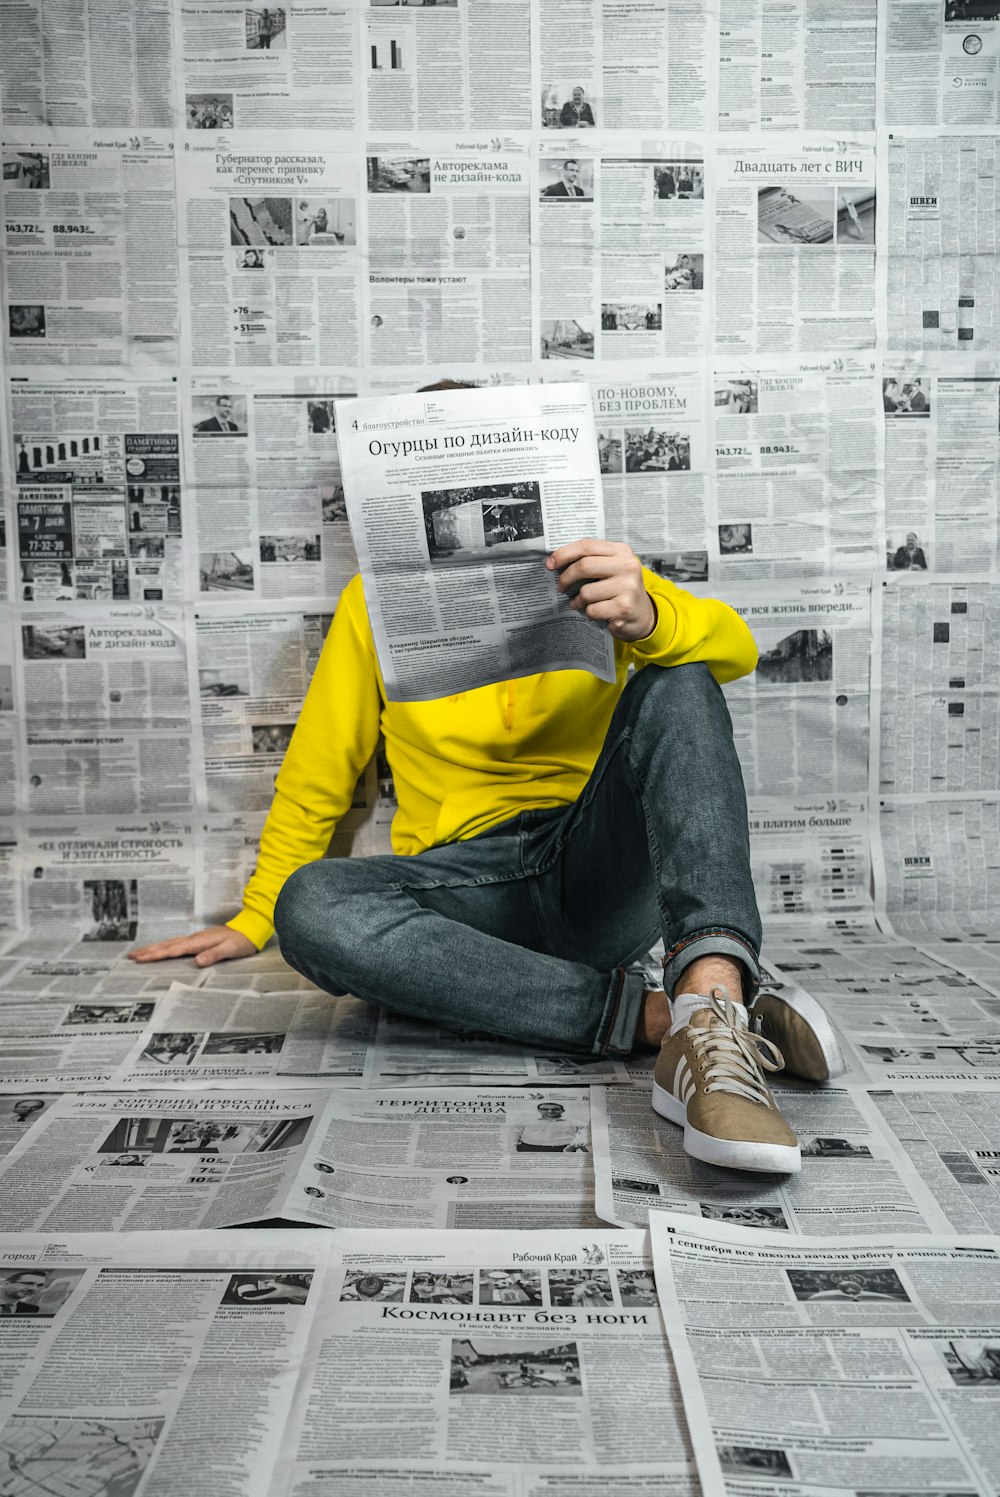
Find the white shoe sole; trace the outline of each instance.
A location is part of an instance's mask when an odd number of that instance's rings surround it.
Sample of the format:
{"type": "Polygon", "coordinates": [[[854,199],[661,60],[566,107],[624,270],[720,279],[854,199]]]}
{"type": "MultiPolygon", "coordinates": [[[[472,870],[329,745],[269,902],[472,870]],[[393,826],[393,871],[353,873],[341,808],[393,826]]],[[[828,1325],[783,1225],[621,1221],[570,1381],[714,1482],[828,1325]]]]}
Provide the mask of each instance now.
{"type": "MultiPolygon", "coordinates": [[[[836,1031],[822,1006],[805,991],[795,988],[771,991],[770,995],[799,1015],[810,1028],[820,1048],[827,1066],[827,1082],[846,1073],[848,1068],[836,1031]]],[[[752,1006],[749,1012],[751,1027],[753,1022],[753,1011],[752,1006]]]]}
{"type": "Polygon", "coordinates": [[[653,1080],[652,1107],[657,1113],[684,1128],[684,1148],[689,1155],[702,1161],[717,1166],[748,1171],[793,1174],[801,1172],[801,1154],[798,1144],[791,1146],[749,1141],[719,1139],[695,1129],[687,1120],[686,1105],[653,1080]]]}

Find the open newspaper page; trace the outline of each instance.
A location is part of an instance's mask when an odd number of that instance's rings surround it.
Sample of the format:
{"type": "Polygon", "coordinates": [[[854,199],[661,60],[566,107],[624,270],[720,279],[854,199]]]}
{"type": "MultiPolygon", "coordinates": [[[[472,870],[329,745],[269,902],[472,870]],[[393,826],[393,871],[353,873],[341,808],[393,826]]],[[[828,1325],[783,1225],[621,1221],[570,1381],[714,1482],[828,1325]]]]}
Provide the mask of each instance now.
{"type": "MultiPolygon", "coordinates": [[[[658,372],[663,361],[694,360],[706,345],[710,289],[706,269],[710,197],[704,141],[601,132],[594,134],[557,133],[543,141],[536,166],[535,211],[535,319],[541,341],[534,357],[573,370],[597,359],[605,366],[641,361],[658,372]]],[[[627,423],[634,431],[643,425],[643,413],[680,419],[669,466],[664,460],[663,471],[687,471],[692,462],[682,463],[685,418],[702,409],[702,402],[666,402],[665,407],[622,404],[609,412],[634,418],[627,423]]],[[[624,471],[638,472],[633,461],[624,471]]]]}
{"type": "Polygon", "coordinates": [[[920,941],[924,935],[953,938],[995,936],[995,912],[1000,894],[1000,870],[996,865],[995,851],[1000,837],[1000,799],[995,795],[929,797],[925,793],[886,798],[879,803],[876,872],[876,902],[880,923],[899,934],[920,941]]]}
{"type": "Polygon", "coordinates": [[[868,807],[864,796],[788,800],[779,796],[750,798],[749,807],[752,872],[769,945],[778,936],[808,928],[815,934],[823,930],[875,930],[870,891],[870,855],[868,841],[868,807]]]}
{"type": "MultiPolygon", "coordinates": [[[[207,805],[212,812],[266,813],[274,796],[274,780],[292,735],[333,615],[318,603],[306,611],[285,606],[245,606],[229,601],[198,609],[195,620],[199,700],[207,805]]],[[[207,560],[222,567],[239,565],[237,553],[213,553],[207,560]]]]}
{"type": "Polygon", "coordinates": [[[81,0],[69,9],[53,13],[39,0],[27,0],[6,8],[4,45],[0,55],[0,83],[4,123],[61,126],[92,126],[103,131],[122,131],[129,127],[171,127],[176,121],[172,106],[171,85],[175,63],[173,43],[173,9],[168,0],[123,0],[111,13],[101,0],[81,0]]]}
{"type": "Polygon", "coordinates": [[[1000,470],[1000,424],[997,420],[1000,368],[977,357],[975,365],[954,369],[943,355],[918,360],[906,356],[886,361],[881,385],[885,417],[885,569],[890,573],[905,573],[917,578],[929,572],[963,574],[992,572],[995,565],[997,538],[997,493],[1000,470]]]}
{"type": "Polygon", "coordinates": [[[998,58],[1000,47],[996,8],[986,0],[944,0],[940,3],[912,5],[906,0],[892,0],[878,7],[878,79],[880,90],[880,125],[890,128],[946,126],[965,129],[995,126],[998,120],[998,58]]]}
{"type": "Polygon", "coordinates": [[[533,1051],[530,1047],[478,1030],[444,1028],[384,1010],[378,1011],[378,1024],[370,1065],[371,1084],[385,1087],[509,1085],[523,1083],[537,1086],[578,1085],[628,1079],[624,1060],[616,1058],[561,1054],[555,1051],[533,1051]]]}
{"type": "Polygon", "coordinates": [[[591,1232],[420,1233],[345,1231],[328,1240],[331,1258],[280,1462],[286,1477],[281,1497],[310,1497],[322,1490],[350,1497],[401,1497],[424,1490],[447,1497],[543,1497],[600,1492],[607,1497],[691,1497],[696,1487],[675,1377],[664,1338],[644,1235],[599,1229],[591,1232]]]}
{"type": "Polygon", "coordinates": [[[781,583],[780,598],[798,592],[798,579],[869,572],[881,564],[884,506],[878,378],[874,360],[849,356],[809,361],[774,360],[749,370],[742,364],[717,363],[714,371],[715,469],[719,576],[724,582],[768,579],[781,583]]]}
{"type": "Polygon", "coordinates": [[[288,1218],[320,1226],[527,1228],[586,1228],[594,1224],[588,1089],[482,1088],[348,1090],[337,1087],[330,1094],[281,1213],[288,1218]]]}
{"type": "Polygon", "coordinates": [[[391,700],[423,700],[547,670],[585,669],[607,681],[614,680],[614,647],[607,630],[573,611],[545,565],[545,557],[563,542],[604,534],[600,473],[589,391],[575,385],[479,391],[447,391],[337,404],[338,430],[349,516],[364,578],[367,604],[387,696],[391,700]]]}
{"type": "Polygon", "coordinates": [[[574,10],[571,23],[558,0],[541,0],[531,7],[534,108],[531,124],[541,129],[546,144],[565,145],[572,152],[591,140],[593,131],[703,131],[710,127],[717,12],[676,0],[618,4],[615,0],[592,0],[574,10]]]}
{"type": "Polygon", "coordinates": [[[360,336],[358,203],[360,184],[357,156],[337,134],[299,130],[287,142],[272,130],[227,130],[220,135],[189,133],[177,171],[184,362],[197,368],[342,368],[358,364],[360,336]]]}
{"type": "Polygon", "coordinates": [[[608,535],[628,542],[651,570],[681,585],[707,580],[709,561],[705,540],[710,518],[711,455],[703,375],[687,370],[628,380],[598,380],[592,390],[608,535]]]}
{"type": "MultiPolygon", "coordinates": [[[[49,961],[59,958],[84,962],[110,955],[121,960],[135,943],[182,933],[189,928],[194,885],[194,855],[191,823],[172,818],[113,817],[109,814],[98,817],[32,819],[27,825],[18,860],[26,910],[34,932],[24,947],[25,955],[42,952],[49,961]]],[[[129,962],[133,991],[143,983],[129,962]]],[[[135,768],[126,762],[126,772],[135,768]]]]}
{"type": "Polygon", "coordinates": [[[895,577],[881,587],[882,637],[877,791],[881,795],[988,793],[1000,791],[1000,690],[995,669],[1000,652],[1000,580],[941,579],[919,585],[895,577]]]}
{"type": "MultiPolygon", "coordinates": [[[[351,997],[333,998],[316,988],[292,992],[192,988],[175,982],[145,1030],[132,1038],[129,1055],[115,1079],[118,1085],[179,1085],[186,1088],[243,1088],[256,1082],[273,1092],[275,1088],[300,1088],[318,1077],[336,1079],[340,1084],[358,1085],[363,1081],[377,1013],[370,1005],[351,997]]],[[[0,1002],[0,1026],[5,1014],[0,1002]]]]}
{"type": "Polygon", "coordinates": [[[811,134],[808,138],[796,136],[786,145],[780,137],[722,140],[717,149],[713,248],[714,252],[716,352],[718,358],[756,354],[829,353],[871,348],[875,341],[875,155],[873,141],[840,140],[811,134]]]}
{"type": "Polygon", "coordinates": [[[6,1492],[28,1496],[72,1493],[76,1497],[126,1497],[140,1488],[149,1494],[231,1492],[261,1497],[275,1490],[272,1479],[327,1261],[327,1240],[321,1233],[275,1231],[236,1234],[192,1233],[5,1237],[0,1248],[0,1312],[6,1329],[0,1344],[0,1460],[6,1492]]]}
{"type": "Polygon", "coordinates": [[[888,1232],[909,1234],[948,1229],[948,1220],[920,1179],[915,1166],[882,1127],[862,1088],[835,1086],[800,1090],[789,1084],[772,1084],[772,1096],[799,1138],[804,1162],[801,1175],[748,1177],[746,1173],[702,1165],[683,1152],[683,1130],[652,1112],[647,1085],[593,1087],[592,1100],[596,1209],[602,1218],[623,1225],[643,1225],[663,1212],[810,1235],[875,1235],[888,1232]]]}
{"type": "Polygon", "coordinates": [[[1000,1086],[970,1078],[958,1087],[954,1081],[926,1081],[873,1090],[868,1094],[888,1127],[912,1161],[946,1217],[951,1231],[996,1233],[1000,1225],[1000,1086]]]}
{"type": "Polygon", "coordinates": [[[10,379],[16,497],[16,596],[25,603],[76,602],[175,603],[183,598],[183,537],[190,515],[182,501],[177,389],[173,381],[128,381],[108,373],[54,370],[43,378],[31,373],[15,374],[10,379]]]}
{"type": "MultiPolygon", "coordinates": [[[[302,979],[294,991],[284,991],[283,978],[297,976],[283,964],[270,978],[263,972],[254,985],[236,987],[236,974],[222,970],[196,988],[174,981],[167,995],[149,994],[135,1003],[70,1003],[54,996],[43,1005],[27,994],[20,1003],[8,1002],[0,987],[0,1037],[30,1034],[58,1054],[73,1038],[66,1026],[83,1025],[100,1030],[121,1061],[110,1082],[113,1086],[158,1084],[164,1080],[186,1087],[241,1088],[254,1079],[278,1087],[301,1087],[316,1078],[332,1078],[341,1086],[388,1087],[540,1085],[546,1087],[628,1079],[624,1061],[537,1050],[475,1029],[450,1029],[390,1012],[351,996],[333,998],[302,979]]],[[[0,1042],[0,1085],[3,1078],[3,1050],[0,1042]]],[[[78,1045],[90,1029],[75,1033],[78,1045]]]]}
{"type": "Polygon", "coordinates": [[[290,375],[265,377],[256,372],[252,382],[229,375],[195,377],[187,384],[184,459],[196,493],[198,592],[204,602],[226,601],[224,594],[234,594],[243,606],[253,598],[289,603],[298,598],[334,600],[358,567],[349,533],[340,474],[333,399],[347,397],[354,389],[352,380],[290,375]]]}
{"type": "Polygon", "coordinates": [[[870,585],[867,580],[835,581],[826,580],[786,582],[777,596],[774,584],[740,584],[725,587],[726,601],[739,613],[753,633],[760,654],[754,673],[730,685],[727,692],[748,795],[786,797],[863,794],[867,784],[869,675],[872,638],[870,585]]]}
{"type": "MultiPolygon", "coordinates": [[[[888,345],[899,353],[977,353],[995,348],[998,336],[992,250],[982,236],[993,215],[992,179],[1000,153],[999,135],[936,133],[889,135],[879,165],[886,209],[884,266],[887,279],[885,316],[888,345]]],[[[896,368],[887,368],[886,375],[897,374],[896,368]]]]}
{"type": "Polygon", "coordinates": [[[799,1492],[917,1491],[932,1481],[947,1491],[993,1491],[1000,1476],[995,1414],[1000,1338],[1000,1241],[993,1237],[933,1237],[912,1246],[887,1237],[882,1243],[803,1241],[703,1224],[693,1228],[658,1216],[651,1227],[657,1284],[705,1497],[776,1492],[793,1483],[799,1492]]]}
{"type": "Polygon", "coordinates": [[[155,995],[121,1002],[81,1002],[3,988],[0,992],[0,1090],[17,1094],[43,1086],[64,1090],[106,1086],[127,1070],[128,1059],[153,1022],[158,999],[155,995]]]}
{"type": "Polygon", "coordinates": [[[718,130],[728,131],[842,130],[846,132],[871,131],[875,124],[875,40],[876,6],[873,0],[836,8],[809,5],[803,1],[777,8],[762,0],[747,5],[735,0],[722,0],[719,10],[718,130]]]}
{"type": "Polygon", "coordinates": [[[5,131],[2,138],[5,257],[4,345],[11,365],[126,365],[137,371],[176,364],[178,354],[178,287],[173,139],[166,129],[143,135],[64,128],[5,131]]]}
{"type": "Polygon", "coordinates": [[[451,129],[475,131],[524,130],[530,126],[529,0],[510,0],[506,3],[471,7],[454,0],[437,0],[431,5],[396,5],[394,0],[371,0],[371,6],[361,8],[363,60],[355,86],[364,96],[365,117],[369,130],[426,132],[451,129]]]}
{"type": "MultiPolygon", "coordinates": [[[[517,382],[525,380],[523,365],[532,358],[530,248],[530,180],[527,142],[498,135],[478,142],[438,132],[367,142],[365,201],[367,294],[363,331],[365,363],[371,371],[399,365],[391,392],[432,382],[425,370],[442,363],[450,378],[466,378],[455,366],[474,365],[473,379],[509,362],[522,365],[517,382]]],[[[369,10],[373,70],[383,66],[398,83],[406,71],[390,68],[392,30],[408,25],[408,17],[384,16],[377,5],[369,10]]],[[[518,11],[517,5],[489,6],[482,16],[505,31],[518,11]]],[[[467,7],[441,9],[440,18],[462,18],[467,7]]],[[[419,36],[436,17],[416,15],[419,36]]]]}
{"type": "Polygon", "coordinates": [[[225,1227],[278,1216],[328,1094],[304,1091],[279,1095],[248,1091],[244,1094],[152,1092],[68,1094],[28,1123],[24,1136],[0,1165],[0,1231],[125,1231],[225,1227]]]}
{"type": "Polygon", "coordinates": [[[27,810],[34,816],[59,817],[171,816],[187,819],[193,797],[191,739],[192,710],[188,665],[191,652],[188,622],[178,604],[152,607],[125,603],[92,610],[80,603],[62,611],[53,605],[27,611],[19,631],[19,670],[28,747],[27,810]]]}
{"type": "Polygon", "coordinates": [[[350,130],[358,124],[357,92],[352,74],[363,10],[341,0],[297,5],[220,6],[211,0],[187,0],[177,8],[179,60],[173,76],[178,93],[177,115],[188,131],[277,130],[350,130]]]}

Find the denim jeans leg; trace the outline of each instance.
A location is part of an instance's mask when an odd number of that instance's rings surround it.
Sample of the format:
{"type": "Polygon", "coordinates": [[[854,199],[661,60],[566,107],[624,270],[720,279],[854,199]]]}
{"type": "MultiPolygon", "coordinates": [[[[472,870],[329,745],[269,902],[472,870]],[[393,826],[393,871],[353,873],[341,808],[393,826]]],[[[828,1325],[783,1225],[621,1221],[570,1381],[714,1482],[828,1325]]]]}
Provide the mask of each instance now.
{"type": "Polygon", "coordinates": [[[698,957],[718,953],[744,963],[746,998],[753,995],[761,978],[758,963],[761,929],[750,869],[746,797],[725,697],[705,665],[695,663],[672,667],[648,666],[635,673],[619,700],[599,759],[583,792],[557,827],[543,829],[528,856],[538,876],[532,887],[540,907],[539,919],[550,949],[559,956],[575,950],[596,966],[630,960],[639,952],[625,952],[637,926],[652,925],[649,945],[662,933],[666,949],[663,981],[671,994],[683,970],[698,957]]]}
{"type": "MultiPolygon", "coordinates": [[[[521,857],[524,837],[516,820],[493,833],[412,856],[324,860],[304,866],[287,880],[276,904],[275,921],[281,952],[290,965],[324,990],[336,994],[347,992],[400,1013],[450,1026],[485,1030],[537,1046],[584,1053],[605,1053],[624,997],[637,1012],[642,985],[626,973],[595,970],[577,953],[574,959],[557,959],[544,949],[521,857]]],[[[634,1018],[623,1046],[623,1054],[631,1046],[634,1018]]]]}

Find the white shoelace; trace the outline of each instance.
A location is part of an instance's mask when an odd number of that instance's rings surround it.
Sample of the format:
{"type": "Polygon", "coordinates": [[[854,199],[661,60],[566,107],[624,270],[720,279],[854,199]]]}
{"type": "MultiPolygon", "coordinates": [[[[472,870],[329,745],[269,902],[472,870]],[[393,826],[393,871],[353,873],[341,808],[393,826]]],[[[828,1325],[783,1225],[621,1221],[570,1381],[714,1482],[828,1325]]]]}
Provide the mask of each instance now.
{"type": "Polygon", "coordinates": [[[784,1058],[774,1042],[748,1029],[738,1009],[723,990],[716,988],[707,996],[714,1016],[712,1022],[703,1028],[688,1025],[689,1034],[695,1055],[705,1061],[705,1090],[740,1096],[773,1108],[774,1104],[762,1071],[777,1072],[784,1067],[784,1058]]]}

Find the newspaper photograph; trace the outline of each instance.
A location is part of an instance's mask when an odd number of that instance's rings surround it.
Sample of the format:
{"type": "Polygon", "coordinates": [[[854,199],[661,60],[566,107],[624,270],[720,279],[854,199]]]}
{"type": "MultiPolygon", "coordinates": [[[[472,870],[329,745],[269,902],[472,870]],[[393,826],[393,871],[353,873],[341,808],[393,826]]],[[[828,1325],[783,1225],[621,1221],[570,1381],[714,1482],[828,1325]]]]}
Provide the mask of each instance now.
{"type": "MultiPolygon", "coordinates": [[[[184,362],[197,369],[307,367],[342,368],[357,365],[359,348],[359,255],[358,216],[360,185],[357,156],[346,148],[332,150],[328,133],[300,130],[285,144],[270,130],[232,130],[218,137],[189,134],[177,172],[184,362]]],[[[233,419],[219,412],[219,437],[231,434],[221,423],[233,419]]],[[[248,25],[254,10],[245,10],[248,25]]]]}
{"type": "Polygon", "coordinates": [[[592,394],[607,531],[612,538],[627,541],[651,570],[679,584],[708,580],[709,557],[706,545],[710,504],[710,465],[703,375],[687,372],[652,375],[643,380],[592,384],[592,394]]]}
{"type": "MultiPolygon", "coordinates": [[[[369,142],[366,156],[367,292],[364,317],[364,361],[375,373],[384,366],[476,365],[481,376],[483,367],[526,362],[532,358],[530,248],[531,181],[526,143],[499,136],[475,144],[437,133],[369,142]]],[[[389,20],[375,7],[368,12],[373,27],[383,35],[389,20]]],[[[432,381],[405,375],[395,380],[393,391],[432,381]]],[[[398,24],[434,25],[434,18],[416,17],[398,24]]],[[[504,15],[503,32],[518,13],[517,7],[504,15]]],[[[372,54],[390,46],[389,39],[372,43],[372,54]]],[[[441,13],[447,25],[448,6],[441,13]]]]}
{"type": "Polygon", "coordinates": [[[812,135],[806,140],[797,136],[786,149],[778,136],[751,138],[736,144],[723,137],[716,152],[716,194],[714,219],[716,358],[738,355],[833,352],[871,348],[875,341],[875,153],[871,141],[839,140],[812,135]]]}
{"type": "Polygon", "coordinates": [[[963,574],[991,572],[995,567],[1000,433],[997,420],[1000,370],[977,359],[974,373],[945,370],[943,359],[917,361],[907,357],[885,361],[882,381],[885,434],[885,570],[920,577],[930,572],[963,574]]]}
{"type": "Polygon", "coordinates": [[[26,1234],[5,1236],[0,1253],[0,1317],[12,1319],[0,1343],[0,1457],[7,1492],[24,1497],[72,1493],[84,1497],[127,1497],[135,1491],[206,1490],[208,1484],[258,1497],[275,1491],[275,1468],[328,1257],[326,1238],[313,1232],[262,1232],[220,1235],[201,1232],[115,1236],[90,1232],[53,1238],[26,1234]]]}
{"type": "Polygon", "coordinates": [[[138,371],[176,364],[178,356],[178,284],[173,141],[169,131],[109,137],[81,129],[4,131],[2,140],[5,232],[4,347],[10,365],[126,365],[138,371]]]}
{"type": "Polygon", "coordinates": [[[537,358],[569,364],[568,377],[577,369],[589,374],[595,360],[640,362],[648,366],[694,358],[707,341],[709,287],[706,282],[708,170],[704,143],[685,139],[652,140],[644,136],[617,134],[609,145],[603,131],[595,139],[557,134],[543,142],[536,165],[535,214],[535,319],[541,335],[537,358]]]}
{"type": "Polygon", "coordinates": [[[705,1223],[689,1229],[654,1216],[651,1231],[657,1286],[704,1493],[761,1492],[792,1484],[803,1491],[917,1490],[932,1479],[947,1491],[990,1491],[1000,1471],[993,1432],[1000,1315],[996,1238],[935,1236],[910,1246],[887,1236],[879,1243],[793,1240],[705,1223]]]}
{"type": "Polygon", "coordinates": [[[253,129],[284,130],[353,130],[358,124],[357,92],[351,75],[359,39],[362,10],[341,4],[222,6],[210,0],[189,0],[176,11],[179,19],[178,65],[173,76],[181,96],[177,102],[177,116],[189,131],[220,132],[253,129]]]}
{"type": "Polygon", "coordinates": [[[760,656],[753,674],[731,685],[727,693],[748,794],[776,796],[862,793],[867,784],[870,651],[872,646],[871,589],[868,580],[836,581],[823,580],[786,582],[777,598],[772,584],[727,584],[726,600],[744,619],[753,632],[760,656]]]}
{"type": "Polygon", "coordinates": [[[304,376],[246,382],[198,376],[188,384],[185,420],[185,458],[197,492],[198,592],[208,599],[228,591],[259,600],[335,597],[358,568],[349,533],[338,452],[333,401],[353,394],[351,382],[304,376]]]}
{"type": "Polygon", "coordinates": [[[608,682],[615,677],[613,641],[606,628],[573,611],[544,561],[561,543],[604,534],[599,458],[588,389],[573,384],[494,390],[443,391],[338,404],[338,430],[349,518],[359,559],[384,688],[389,701],[425,700],[547,670],[584,669],[608,682]]]}
{"type": "Polygon", "coordinates": [[[596,1491],[628,1497],[651,1493],[690,1497],[697,1489],[678,1391],[659,1316],[645,1235],[600,1229],[588,1232],[404,1233],[351,1231],[321,1236],[330,1257],[283,1451],[287,1497],[301,1497],[322,1490],[358,1497],[377,1490],[389,1497],[420,1490],[488,1497],[527,1497],[596,1491]]]}
{"type": "Polygon", "coordinates": [[[796,1090],[793,1084],[771,1085],[772,1096],[799,1137],[803,1161],[802,1173],[792,1176],[756,1175],[704,1165],[683,1152],[683,1132],[651,1110],[647,1085],[593,1087],[591,1094],[596,1208],[600,1217],[619,1225],[644,1226],[662,1211],[754,1228],[811,1235],[875,1235],[889,1231],[908,1234],[948,1229],[949,1223],[908,1157],[886,1133],[862,1090],[838,1086],[796,1090]]]}
{"type": "Polygon", "coordinates": [[[80,602],[176,602],[184,597],[183,560],[184,511],[181,486],[177,392],[174,383],[128,381],[100,374],[74,375],[41,379],[18,374],[10,379],[16,518],[15,550],[16,596],[25,603],[80,602]]]}
{"type": "Polygon", "coordinates": [[[873,361],[846,357],[810,364],[788,361],[749,371],[717,364],[714,372],[715,466],[719,576],[726,582],[759,578],[780,581],[783,596],[792,579],[872,571],[879,563],[885,519],[877,375],[873,361]]]}

